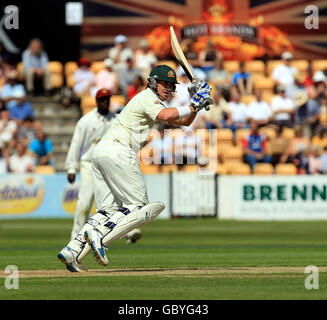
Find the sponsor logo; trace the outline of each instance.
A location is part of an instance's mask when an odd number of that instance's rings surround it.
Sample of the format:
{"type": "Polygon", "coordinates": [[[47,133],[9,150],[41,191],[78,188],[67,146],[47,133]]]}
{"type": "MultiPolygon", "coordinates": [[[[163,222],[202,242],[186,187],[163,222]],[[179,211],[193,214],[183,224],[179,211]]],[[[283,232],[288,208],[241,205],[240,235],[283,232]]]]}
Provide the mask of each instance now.
{"type": "Polygon", "coordinates": [[[170,70],[168,73],[168,77],[173,78],[175,78],[175,76],[174,72],[170,70]]]}
{"type": "Polygon", "coordinates": [[[44,184],[42,178],[37,176],[28,176],[24,175],[20,176],[16,175],[14,176],[5,177],[0,184],[0,214],[22,214],[29,213],[35,210],[39,207],[43,200],[44,196],[44,184]]]}

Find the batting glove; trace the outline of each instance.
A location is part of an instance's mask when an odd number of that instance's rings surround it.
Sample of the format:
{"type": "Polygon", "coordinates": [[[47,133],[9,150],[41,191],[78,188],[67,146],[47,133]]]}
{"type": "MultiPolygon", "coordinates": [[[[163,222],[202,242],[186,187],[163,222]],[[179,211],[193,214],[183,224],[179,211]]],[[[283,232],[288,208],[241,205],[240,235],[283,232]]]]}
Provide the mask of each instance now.
{"type": "Polygon", "coordinates": [[[189,93],[191,97],[193,97],[195,93],[199,92],[200,91],[207,91],[211,92],[212,88],[206,81],[202,80],[193,80],[193,81],[189,87],[188,88],[189,93]]]}
{"type": "Polygon", "coordinates": [[[211,104],[213,104],[213,100],[210,94],[210,91],[207,91],[203,90],[205,91],[200,91],[195,93],[192,97],[191,100],[191,104],[196,112],[200,111],[202,108],[207,106],[211,104]]]}

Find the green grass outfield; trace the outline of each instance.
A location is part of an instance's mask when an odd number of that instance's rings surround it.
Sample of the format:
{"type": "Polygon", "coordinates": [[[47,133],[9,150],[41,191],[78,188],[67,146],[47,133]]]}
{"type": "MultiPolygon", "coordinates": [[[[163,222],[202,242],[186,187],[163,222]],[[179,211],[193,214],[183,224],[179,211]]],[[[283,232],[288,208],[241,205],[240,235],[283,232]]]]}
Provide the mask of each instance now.
{"type": "Polygon", "coordinates": [[[198,299],[202,300],[241,299],[327,299],[327,222],[258,222],[220,221],[214,218],[157,220],[141,228],[144,236],[135,244],[128,244],[123,240],[119,240],[112,244],[108,252],[109,266],[103,267],[97,264],[90,254],[83,263],[90,269],[87,273],[71,274],[56,257],[61,248],[68,242],[73,220],[61,219],[37,219],[0,220],[0,299],[94,299],[131,300],[142,299],[168,300],[179,299],[183,300],[198,299]],[[19,270],[19,290],[6,290],[4,284],[6,275],[4,271],[7,265],[16,265],[19,270]],[[304,285],[305,279],[308,275],[304,273],[305,267],[313,264],[319,268],[319,290],[307,290],[304,285]]]}

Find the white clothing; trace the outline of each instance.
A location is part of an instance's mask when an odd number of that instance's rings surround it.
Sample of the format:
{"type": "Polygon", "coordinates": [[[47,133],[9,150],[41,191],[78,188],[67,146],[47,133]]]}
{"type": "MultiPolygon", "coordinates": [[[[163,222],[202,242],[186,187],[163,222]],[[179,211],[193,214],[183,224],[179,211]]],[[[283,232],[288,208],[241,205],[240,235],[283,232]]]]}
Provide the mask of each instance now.
{"type": "Polygon", "coordinates": [[[241,102],[237,103],[232,101],[233,102],[229,102],[228,105],[230,109],[232,117],[232,121],[235,122],[245,122],[248,116],[248,108],[245,104],[241,102]]]}
{"type": "Polygon", "coordinates": [[[0,174],[4,174],[8,173],[7,163],[5,158],[1,157],[0,158],[0,174]]]}
{"type": "MultiPolygon", "coordinates": [[[[284,98],[280,96],[276,96],[272,99],[271,103],[273,112],[279,110],[288,110],[292,109],[294,110],[295,108],[293,100],[289,98],[284,98]]],[[[278,121],[281,120],[291,120],[291,115],[287,113],[279,113],[274,116],[274,120],[278,121]]]]}
{"type": "Polygon", "coordinates": [[[24,174],[24,173],[33,171],[35,166],[35,163],[33,158],[27,155],[24,155],[21,157],[16,154],[13,155],[9,157],[9,165],[12,172],[19,174],[24,174]]]}
{"type": "MultiPolygon", "coordinates": [[[[113,67],[115,71],[118,71],[126,67],[127,66],[126,61],[129,57],[133,58],[133,50],[130,48],[126,47],[121,50],[118,63],[114,63],[114,65],[113,67]]],[[[114,61],[116,57],[118,48],[114,47],[110,49],[108,53],[108,57],[114,61]]]]}
{"type": "Polygon", "coordinates": [[[147,51],[149,52],[145,53],[141,50],[137,50],[135,53],[135,67],[143,71],[147,71],[151,69],[157,62],[158,61],[156,57],[152,51],[147,51]]]}
{"type": "Polygon", "coordinates": [[[297,68],[291,66],[287,66],[284,64],[283,64],[275,67],[272,73],[272,78],[276,81],[280,82],[282,84],[287,87],[287,86],[294,85],[295,79],[294,80],[294,75],[297,71],[297,68]]]}
{"type": "Polygon", "coordinates": [[[253,101],[248,107],[248,117],[249,117],[255,120],[268,120],[272,115],[272,111],[270,106],[267,102],[263,101],[253,101]]]}
{"type": "Polygon", "coordinates": [[[0,120],[0,146],[1,148],[4,144],[9,142],[13,137],[17,129],[17,125],[15,121],[14,120],[10,120],[7,122],[2,121],[4,120],[0,120]]]}

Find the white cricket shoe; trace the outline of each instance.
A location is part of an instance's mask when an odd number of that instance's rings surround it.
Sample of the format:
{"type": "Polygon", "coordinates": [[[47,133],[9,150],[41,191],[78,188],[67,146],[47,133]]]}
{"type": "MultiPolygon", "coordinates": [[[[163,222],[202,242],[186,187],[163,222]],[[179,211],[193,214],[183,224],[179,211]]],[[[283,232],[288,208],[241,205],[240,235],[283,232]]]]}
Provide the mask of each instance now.
{"type": "Polygon", "coordinates": [[[99,231],[94,228],[92,230],[86,231],[85,230],[84,237],[85,239],[90,246],[92,250],[93,254],[95,258],[98,263],[104,266],[107,266],[109,262],[104,251],[108,249],[103,245],[102,240],[102,235],[99,231]]]}
{"type": "Polygon", "coordinates": [[[127,238],[126,242],[129,244],[130,243],[134,243],[139,239],[143,236],[142,235],[140,229],[135,229],[126,234],[126,240],[127,238]]]}
{"type": "Polygon", "coordinates": [[[61,250],[57,256],[60,261],[64,264],[65,264],[67,269],[71,272],[86,272],[87,270],[87,268],[82,265],[83,264],[77,262],[76,257],[76,251],[72,250],[70,247],[66,246],[61,250]]]}

